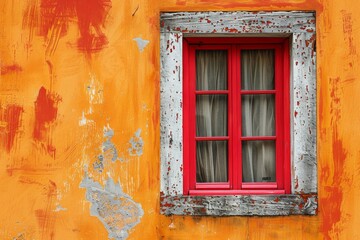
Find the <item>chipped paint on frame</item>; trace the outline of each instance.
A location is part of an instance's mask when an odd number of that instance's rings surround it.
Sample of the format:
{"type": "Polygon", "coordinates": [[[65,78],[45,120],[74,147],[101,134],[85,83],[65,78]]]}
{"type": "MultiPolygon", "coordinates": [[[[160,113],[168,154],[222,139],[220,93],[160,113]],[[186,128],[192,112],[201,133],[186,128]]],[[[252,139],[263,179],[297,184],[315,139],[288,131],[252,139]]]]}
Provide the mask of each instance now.
{"type": "Polygon", "coordinates": [[[160,39],[161,63],[161,84],[160,88],[161,96],[161,121],[160,125],[161,137],[161,213],[168,215],[174,214],[181,215],[278,215],[301,214],[317,214],[317,172],[316,149],[316,63],[315,40],[315,14],[311,12],[178,12],[178,13],[161,13],[161,35],[160,39]],[[290,95],[291,103],[291,137],[292,147],[291,164],[292,194],[276,196],[277,201],[273,202],[274,196],[239,196],[205,197],[183,196],[182,141],[182,43],[184,35],[195,36],[205,35],[210,36],[257,36],[262,35],[275,36],[289,36],[291,40],[291,91],[290,95]],[[222,202],[232,203],[237,207],[243,206],[246,210],[235,210],[222,202]],[[201,214],[194,209],[199,207],[203,209],[201,214]],[[276,210],[278,206],[284,206],[282,211],[276,210]],[[212,209],[209,204],[217,206],[216,210],[212,209]],[[307,206],[309,210],[304,211],[303,206],[307,206]],[[265,210],[258,206],[270,207],[265,210]],[[248,199],[254,199],[249,203],[248,199]],[[307,197],[303,197],[304,193],[307,197]]]}
{"type": "Polygon", "coordinates": [[[161,192],[169,196],[176,196],[182,193],[183,188],[182,175],[183,177],[182,168],[182,98],[182,42],[179,40],[183,38],[181,33],[162,33],[160,37],[161,63],[160,104],[160,114],[161,156],[161,192]],[[176,51],[172,51],[172,49],[176,49],[176,51]]]}
{"type": "Polygon", "coordinates": [[[317,208],[317,197],[314,193],[310,195],[281,195],[265,196],[261,195],[239,196],[175,196],[161,197],[162,203],[161,208],[161,212],[166,215],[188,215],[211,216],[231,216],[242,215],[246,216],[261,215],[277,216],[295,214],[299,215],[300,214],[312,215],[316,214],[317,208]]]}

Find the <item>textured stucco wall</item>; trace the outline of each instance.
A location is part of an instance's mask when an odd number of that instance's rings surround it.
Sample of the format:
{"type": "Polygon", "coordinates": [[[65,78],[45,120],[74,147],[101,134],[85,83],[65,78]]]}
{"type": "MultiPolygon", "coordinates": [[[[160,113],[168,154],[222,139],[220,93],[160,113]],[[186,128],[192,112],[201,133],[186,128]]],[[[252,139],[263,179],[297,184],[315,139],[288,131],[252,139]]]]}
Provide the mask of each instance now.
{"type": "Polygon", "coordinates": [[[135,1],[85,0],[10,0],[0,2],[0,207],[0,239],[233,239],[359,239],[360,235],[356,227],[360,225],[360,166],[358,144],[360,114],[357,110],[360,88],[359,75],[360,21],[357,17],[360,6],[356,0],[337,1],[315,0],[217,1],[213,0],[167,0],[159,1],[141,0],[135,1]],[[317,80],[317,108],[318,216],[262,217],[204,217],[164,216],[160,213],[160,12],[185,11],[233,11],[238,10],[256,11],[261,10],[316,10],[317,80]]]}

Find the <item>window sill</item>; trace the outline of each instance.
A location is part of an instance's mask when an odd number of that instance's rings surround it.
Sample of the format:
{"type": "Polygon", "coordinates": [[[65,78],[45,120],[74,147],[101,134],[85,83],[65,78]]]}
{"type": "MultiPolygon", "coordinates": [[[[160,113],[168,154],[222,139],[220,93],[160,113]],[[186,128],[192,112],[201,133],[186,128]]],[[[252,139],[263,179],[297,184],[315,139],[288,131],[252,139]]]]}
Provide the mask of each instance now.
{"type": "Polygon", "coordinates": [[[215,190],[208,189],[204,190],[189,190],[190,195],[192,196],[196,195],[200,196],[200,195],[204,196],[211,195],[209,196],[232,195],[274,195],[285,194],[285,190],[272,190],[266,189],[256,190],[252,189],[246,190],[215,190]]]}
{"type": "Polygon", "coordinates": [[[161,194],[161,204],[160,208],[161,214],[168,215],[181,215],[214,216],[276,216],[299,215],[317,215],[317,194],[297,194],[275,195],[237,195],[215,196],[190,196],[186,195],[168,196],[161,194]]]}

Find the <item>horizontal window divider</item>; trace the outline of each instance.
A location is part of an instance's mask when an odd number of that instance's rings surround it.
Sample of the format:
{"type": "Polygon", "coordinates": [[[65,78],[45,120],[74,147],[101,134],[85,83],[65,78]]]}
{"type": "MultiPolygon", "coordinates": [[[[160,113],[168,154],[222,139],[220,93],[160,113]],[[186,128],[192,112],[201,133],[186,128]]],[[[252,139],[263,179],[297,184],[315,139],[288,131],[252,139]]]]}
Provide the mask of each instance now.
{"type": "Polygon", "coordinates": [[[212,34],[210,39],[209,36],[203,33],[203,37],[199,37],[199,33],[193,36],[190,34],[186,33],[186,39],[190,44],[199,45],[206,45],[211,44],[215,45],[234,44],[236,45],[241,44],[241,45],[248,44],[251,46],[254,44],[258,44],[260,43],[266,47],[269,48],[271,47],[265,45],[270,45],[275,43],[282,43],[288,37],[267,37],[266,40],[267,43],[264,43],[263,39],[262,39],[258,37],[240,37],[242,38],[234,37],[213,37],[213,35],[212,34]]]}
{"type": "Polygon", "coordinates": [[[229,91],[227,90],[199,90],[194,92],[196,93],[194,94],[199,95],[213,95],[218,94],[225,95],[229,94],[229,91]]]}
{"type": "Polygon", "coordinates": [[[245,136],[241,137],[241,139],[242,140],[246,141],[246,140],[250,141],[263,140],[276,140],[276,136],[245,136]]]}
{"type": "Polygon", "coordinates": [[[263,190],[254,190],[251,189],[247,190],[189,190],[189,194],[195,196],[202,196],[207,195],[212,196],[231,195],[268,195],[281,194],[285,194],[285,190],[273,190],[269,189],[263,190]]]}
{"type": "Polygon", "coordinates": [[[222,136],[224,137],[219,136],[215,137],[210,137],[210,136],[208,137],[195,137],[195,140],[198,141],[222,141],[229,140],[229,137],[227,136],[222,136]]]}
{"type": "Polygon", "coordinates": [[[230,183],[227,182],[223,183],[209,182],[205,182],[207,183],[196,183],[196,184],[195,188],[198,189],[230,189],[230,183]]]}
{"type": "Polygon", "coordinates": [[[240,90],[240,94],[245,95],[263,94],[276,94],[277,91],[275,90],[240,90]]]}
{"type": "Polygon", "coordinates": [[[243,181],[242,185],[242,189],[277,189],[278,187],[278,186],[276,182],[248,182],[244,183],[243,181]]]}

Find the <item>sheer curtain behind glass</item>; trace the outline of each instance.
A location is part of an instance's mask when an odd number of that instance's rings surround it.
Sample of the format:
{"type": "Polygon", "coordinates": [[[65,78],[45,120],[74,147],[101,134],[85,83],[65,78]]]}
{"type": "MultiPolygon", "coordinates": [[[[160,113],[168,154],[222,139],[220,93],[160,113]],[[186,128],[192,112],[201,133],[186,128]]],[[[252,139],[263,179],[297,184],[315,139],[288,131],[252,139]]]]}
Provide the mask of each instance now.
{"type": "MultiPolygon", "coordinates": [[[[275,96],[272,94],[250,94],[242,95],[242,136],[275,136],[275,96]]],[[[275,181],[275,140],[257,140],[255,141],[242,141],[242,150],[243,182],[252,182],[275,181]]],[[[228,103],[227,95],[215,94],[196,94],[196,137],[228,136],[227,127],[227,121],[228,103]]],[[[196,142],[196,176],[197,182],[226,182],[228,179],[228,141],[217,141],[205,140],[196,142]]],[[[274,50],[243,50],[241,53],[241,62],[242,80],[241,85],[243,90],[274,90],[274,50]]],[[[196,91],[217,90],[227,90],[227,52],[220,50],[202,50],[196,52],[196,91]]]]}
{"type": "MultiPolygon", "coordinates": [[[[242,136],[275,136],[275,94],[255,94],[242,95],[242,136]]],[[[243,182],[252,182],[275,181],[275,140],[257,140],[255,141],[242,141],[242,148],[243,182]]],[[[241,52],[242,90],[274,90],[274,50],[243,50],[241,52]]]]}
{"type": "MultiPolygon", "coordinates": [[[[213,94],[196,94],[196,137],[202,137],[227,136],[227,95],[213,94]]],[[[196,178],[197,182],[225,182],[228,180],[227,171],[228,166],[227,155],[227,141],[220,141],[207,140],[203,141],[197,141],[196,148],[196,178]]],[[[227,90],[227,51],[221,50],[198,50],[196,53],[196,91],[217,90],[227,90]]]]}

